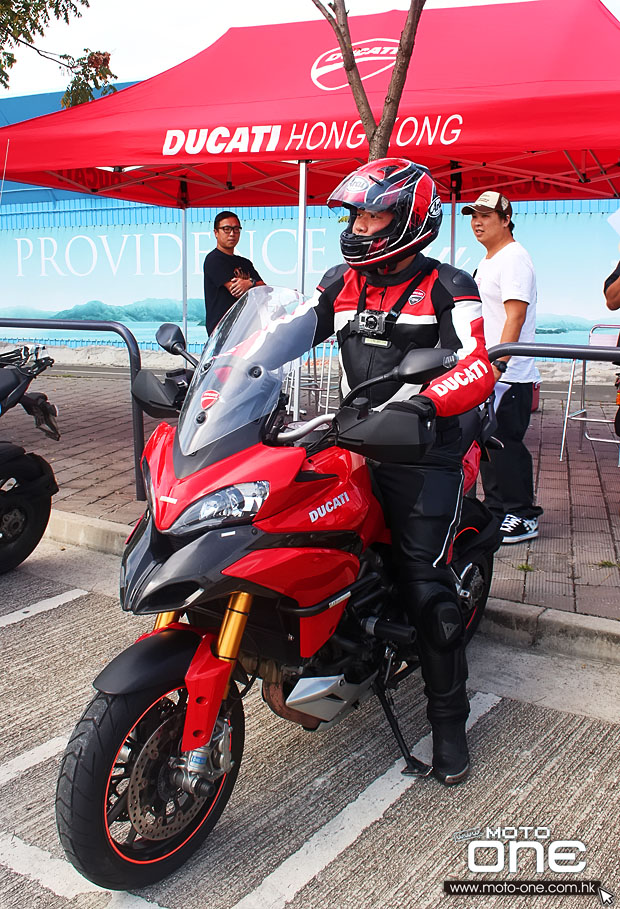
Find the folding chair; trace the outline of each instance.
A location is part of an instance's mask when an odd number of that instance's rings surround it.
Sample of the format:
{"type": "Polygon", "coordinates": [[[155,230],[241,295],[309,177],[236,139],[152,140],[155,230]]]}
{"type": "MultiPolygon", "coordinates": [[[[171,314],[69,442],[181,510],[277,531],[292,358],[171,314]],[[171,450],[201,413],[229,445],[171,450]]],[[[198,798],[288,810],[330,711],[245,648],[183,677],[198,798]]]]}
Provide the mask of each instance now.
{"type": "MultiPolygon", "coordinates": [[[[593,423],[613,425],[615,420],[597,417],[588,417],[585,399],[587,360],[582,361],[582,377],[579,409],[572,412],[570,410],[577,360],[573,360],[572,363],[567,395],[561,444],[560,461],[563,460],[566,440],[568,421],[573,420],[580,423],[580,433],[579,450],[582,450],[584,437],[590,441],[615,444],[619,447],[619,455],[618,466],[620,466],[620,438],[599,437],[590,435],[588,431],[588,423],[593,423]]],[[[618,347],[620,325],[596,324],[590,329],[588,345],[618,347]],[[602,330],[608,332],[603,334],[602,330]]],[[[619,350],[619,363],[620,361],[620,348],[619,350]]]]}

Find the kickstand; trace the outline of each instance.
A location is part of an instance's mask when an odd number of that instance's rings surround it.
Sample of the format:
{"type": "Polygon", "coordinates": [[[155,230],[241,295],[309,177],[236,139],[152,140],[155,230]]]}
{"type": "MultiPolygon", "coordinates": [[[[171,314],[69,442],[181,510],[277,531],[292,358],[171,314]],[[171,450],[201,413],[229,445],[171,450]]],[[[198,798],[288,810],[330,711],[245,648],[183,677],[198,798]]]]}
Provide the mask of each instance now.
{"type": "Polygon", "coordinates": [[[414,757],[409,750],[400,729],[395,715],[390,704],[384,687],[382,684],[375,682],[373,688],[383,709],[406,763],[406,767],[402,771],[403,774],[412,775],[428,776],[432,771],[432,767],[414,757]]]}

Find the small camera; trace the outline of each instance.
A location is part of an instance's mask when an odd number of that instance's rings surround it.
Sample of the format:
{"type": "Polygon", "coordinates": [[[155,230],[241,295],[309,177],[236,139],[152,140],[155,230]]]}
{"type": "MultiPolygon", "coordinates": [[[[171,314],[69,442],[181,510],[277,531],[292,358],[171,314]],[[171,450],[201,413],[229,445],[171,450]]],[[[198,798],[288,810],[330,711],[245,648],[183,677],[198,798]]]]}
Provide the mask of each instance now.
{"type": "Polygon", "coordinates": [[[358,314],[358,326],[360,332],[369,335],[382,335],[385,333],[386,313],[372,310],[366,310],[358,314]]]}

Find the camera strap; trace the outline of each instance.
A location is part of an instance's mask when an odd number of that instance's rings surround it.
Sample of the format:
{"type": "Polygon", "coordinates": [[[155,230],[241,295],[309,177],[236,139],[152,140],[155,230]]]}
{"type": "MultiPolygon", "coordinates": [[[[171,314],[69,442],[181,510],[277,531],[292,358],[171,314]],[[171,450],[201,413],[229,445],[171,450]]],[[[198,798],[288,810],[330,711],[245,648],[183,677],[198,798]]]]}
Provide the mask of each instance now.
{"type": "MultiPolygon", "coordinates": [[[[403,308],[409,299],[410,295],[436,266],[437,262],[433,259],[427,259],[421,269],[409,283],[394,305],[385,315],[385,326],[384,337],[365,337],[363,342],[385,347],[390,346],[389,336],[403,308]]],[[[337,334],[338,344],[342,345],[350,335],[360,333],[359,315],[366,310],[366,302],[368,281],[365,281],[360,293],[357,306],[356,316],[345,325],[337,334]]]]}

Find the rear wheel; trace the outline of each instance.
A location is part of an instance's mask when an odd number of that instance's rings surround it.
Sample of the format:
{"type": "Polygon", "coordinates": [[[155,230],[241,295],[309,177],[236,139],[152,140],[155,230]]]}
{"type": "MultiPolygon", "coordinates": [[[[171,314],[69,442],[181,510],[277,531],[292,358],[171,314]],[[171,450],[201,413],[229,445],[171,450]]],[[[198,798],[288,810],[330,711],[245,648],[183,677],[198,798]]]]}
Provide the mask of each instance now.
{"type": "Polygon", "coordinates": [[[187,702],[187,689],[181,685],[121,695],[96,694],[77,725],[63,757],[57,786],[56,812],[59,835],[68,858],[80,873],[100,886],[111,889],[134,889],[154,883],[178,868],[199,847],[216,824],[233,790],[244,747],[244,708],[233,687],[233,697],[223,705],[209,748],[203,754],[209,773],[194,778],[194,790],[179,782],[183,764],[180,747],[187,702]]]}
{"type": "Polygon", "coordinates": [[[453,569],[461,579],[462,593],[459,600],[465,626],[465,641],[469,644],[480,623],[488,599],[493,573],[493,554],[486,554],[475,557],[471,562],[465,560],[453,564],[453,569]]]}
{"type": "Polygon", "coordinates": [[[16,567],[30,555],[39,543],[47,526],[51,510],[51,496],[32,497],[20,492],[20,488],[17,486],[7,491],[0,489],[0,575],[16,567]]]}

